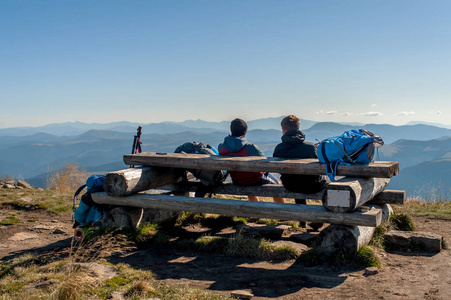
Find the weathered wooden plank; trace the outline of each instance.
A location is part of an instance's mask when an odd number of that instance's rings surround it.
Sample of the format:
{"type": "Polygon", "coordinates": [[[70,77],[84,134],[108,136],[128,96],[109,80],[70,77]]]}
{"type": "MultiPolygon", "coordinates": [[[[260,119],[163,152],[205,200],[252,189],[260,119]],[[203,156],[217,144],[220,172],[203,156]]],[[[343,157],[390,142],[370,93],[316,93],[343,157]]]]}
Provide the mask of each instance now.
{"type": "MultiPolygon", "coordinates": [[[[136,165],[166,167],[172,167],[190,169],[204,169],[217,170],[240,171],[256,171],[292,174],[317,175],[325,174],[325,166],[316,159],[295,159],[253,156],[243,157],[213,156],[202,154],[166,153],[142,152],[144,153],[124,155],[124,162],[128,165],[136,165]]],[[[389,178],[399,173],[399,164],[396,162],[375,161],[367,165],[339,165],[337,169],[337,175],[343,176],[366,177],[376,177],[389,178]]]]}
{"type": "MultiPolygon", "coordinates": [[[[222,185],[215,187],[208,188],[209,193],[228,195],[234,195],[270,197],[311,199],[318,200],[322,200],[323,198],[324,191],[313,194],[309,194],[295,193],[287,191],[282,185],[270,184],[247,186],[235,185],[231,183],[223,183],[222,185]]],[[[181,182],[160,187],[159,189],[164,190],[173,191],[178,193],[183,192],[195,192],[198,188],[203,186],[198,181],[189,181],[187,182],[181,182]]]]}
{"type": "Polygon", "coordinates": [[[144,167],[142,168],[132,168],[111,172],[108,173],[104,181],[104,189],[107,194],[111,196],[124,196],[161,186],[173,183],[181,179],[183,173],[182,169],[154,167],[144,167]]]}
{"type": "Polygon", "coordinates": [[[324,195],[323,205],[328,211],[339,212],[351,212],[372,199],[379,193],[383,191],[390,181],[388,178],[366,178],[344,177],[337,181],[329,183],[326,187],[326,191],[324,195]]]}
{"type": "Polygon", "coordinates": [[[390,204],[404,204],[407,200],[407,198],[406,191],[402,190],[389,190],[385,189],[382,193],[377,194],[371,201],[371,203],[377,204],[381,204],[385,203],[390,204]]]}
{"type": "MultiPolygon", "coordinates": [[[[209,189],[209,193],[229,195],[241,195],[246,196],[246,195],[266,197],[275,197],[300,199],[323,200],[325,189],[324,190],[314,194],[295,193],[287,191],[282,185],[269,184],[254,186],[245,186],[235,185],[231,183],[224,183],[220,186],[209,189]]],[[[376,204],[404,204],[403,195],[405,198],[405,191],[389,190],[385,190],[377,194],[375,198],[369,202],[376,204]]],[[[161,190],[173,191],[178,193],[185,192],[195,192],[201,184],[196,181],[190,181],[186,182],[182,182],[160,187],[161,190]]]]}
{"type": "Polygon", "coordinates": [[[310,222],[356,225],[369,226],[376,226],[380,224],[383,212],[379,209],[372,209],[366,212],[342,213],[328,212],[322,206],[312,205],[303,205],[260,202],[206,198],[194,198],[182,196],[176,196],[148,194],[139,193],[126,197],[111,197],[104,193],[96,193],[91,196],[97,204],[106,204],[168,210],[198,212],[210,213],[246,217],[253,217],[286,220],[304,220],[310,222]]]}

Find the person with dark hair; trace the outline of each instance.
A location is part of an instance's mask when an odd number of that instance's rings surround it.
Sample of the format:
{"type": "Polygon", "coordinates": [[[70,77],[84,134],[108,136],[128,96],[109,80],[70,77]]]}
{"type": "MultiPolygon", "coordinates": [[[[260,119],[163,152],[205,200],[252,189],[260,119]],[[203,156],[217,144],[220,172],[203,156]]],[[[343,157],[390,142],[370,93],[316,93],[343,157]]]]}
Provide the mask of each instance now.
{"type": "MultiPolygon", "coordinates": [[[[300,126],[300,121],[295,115],[288,115],[282,119],[281,126],[283,135],[281,139],[283,143],[279,143],[274,150],[273,157],[296,158],[317,158],[316,150],[317,146],[315,144],[305,141],[305,136],[303,132],[299,130],[300,126]]],[[[326,182],[323,176],[319,175],[282,174],[281,175],[281,180],[285,188],[289,191],[308,194],[320,192],[326,182]]]]}
{"type": "MultiPolygon", "coordinates": [[[[245,137],[248,128],[246,123],[243,119],[236,118],[231,122],[230,127],[231,134],[225,138],[223,143],[218,146],[219,155],[230,156],[264,156],[257,146],[247,141],[245,137]]],[[[278,180],[271,173],[255,172],[229,171],[233,183],[239,185],[249,185],[272,184],[279,184],[278,180]]],[[[249,201],[259,201],[258,196],[248,196],[249,201]]],[[[284,203],[284,199],[275,197],[273,202],[284,203]]]]}
{"type": "MultiPolygon", "coordinates": [[[[295,115],[288,115],[282,119],[281,126],[283,135],[281,139],[282,143],[278,144],[274,150],[273,157],[295,158],[317,158],[316,150],[317,146],[315,144],[305,141],[305,136],[303,132],[299,130],[300,126],[300,121],[295,115]]],[[[317,193],[323,189],[327,181],[322,175],[283,174],[282,173],[280,178],[284,186],[288,191],[307,194],[317,193]]],[[[310,226],[314,229],[318,229],[324,225],[321,223],[310,223],[310,226]]],[[[306,199],[295,199],[296,204],[306,204],[306,199]]],[[[306,222],[301,222],[301,227],[306,227],[306,222]]]]}

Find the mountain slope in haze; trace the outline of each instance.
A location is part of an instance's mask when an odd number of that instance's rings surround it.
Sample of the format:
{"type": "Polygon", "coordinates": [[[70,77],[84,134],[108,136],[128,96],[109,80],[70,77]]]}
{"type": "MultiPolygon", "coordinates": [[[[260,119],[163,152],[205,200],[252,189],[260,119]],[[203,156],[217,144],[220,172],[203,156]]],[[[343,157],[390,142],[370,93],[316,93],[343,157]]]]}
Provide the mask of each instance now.
{"type": "Polygon", "coordinates": [[[428,125],[412,125],[396,126],[385,124],[369,124],[361,126],[352,126],[328,122],[322,122],[314,125],[310,128],[304,131],[308,140],[315,140],[320,141],[329,137],[340,135],[347,130],[356,129],[365,129],[383,138],[385,144],[390,144],[400,139],[411,140],[419,140],[423,141],[441,138],[444,137],[451,136],[451,130],[428,125]]]}
{"type": "Polygon", "coordinates": [[[424,199],[443,201],[451,201],[451,178],[450,174],[451,166],[451,158],[446,159],[443,159],[423,162],[413,166],[403,169],[398,176],[392,177],[389,187],[391,189],[407,190],[409,196],[420,197],[424,199]]]}
{"type": "Polygon", "coordinates": [[[385,145],[379,149],[379,153],[381,160],[394,161],[400,162],[401,169],[417,165],[424,162],[451,158],[451,137],[442,138],[426,141],[399,140],[389,145],[385,145]]]}

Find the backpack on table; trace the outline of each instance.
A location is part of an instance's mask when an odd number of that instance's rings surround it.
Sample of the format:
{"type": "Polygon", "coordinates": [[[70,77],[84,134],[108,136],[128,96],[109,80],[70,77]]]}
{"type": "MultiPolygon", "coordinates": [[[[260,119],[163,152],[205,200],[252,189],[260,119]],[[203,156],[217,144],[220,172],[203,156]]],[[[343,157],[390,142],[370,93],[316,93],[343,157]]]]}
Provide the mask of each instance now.
{"type": "Polygon", "coordinates": [[[367,130],[362,129],[354,130],[345,131],[342,135],[328,138],[320,142],[317,149],[317,155],[320,162],[326,164],[326,173],[333,182],[336,175],[336,169],[339,164],[345,164],[349,165],[354,164],[368,164],[373,160],[375,149],[381,147],[384,143],[381,137],[377,136],[367,130]]]}
{"type": "MultiPolygon", "coordinates": [[[[227,175],[226,171],[218,170],[191,169],[190,169],[186,170],[190,172],[198,179],[199,179],[204,186],[209,187],[218,186],[226,179],[227,175]]],[[[175,149],[174,153],[202,154],[219,155],[219,152],[213,147],[208,144],[205,146],[201,143],[195,142],[187,142],[179,146],[175,149]]]]}

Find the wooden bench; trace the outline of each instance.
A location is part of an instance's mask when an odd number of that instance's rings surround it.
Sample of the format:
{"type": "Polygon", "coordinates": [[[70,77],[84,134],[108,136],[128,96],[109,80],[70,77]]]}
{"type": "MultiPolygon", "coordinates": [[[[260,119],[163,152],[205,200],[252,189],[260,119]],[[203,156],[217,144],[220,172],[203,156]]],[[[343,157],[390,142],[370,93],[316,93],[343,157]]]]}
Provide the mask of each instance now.
{"type": "Polygon", "coordinates": [[[140,154],[124,155],[125,164],[142,166],[108,173],[104,183],[105,193],[92,194],[94,202],[101,204],[169,210],[198,212],[284,220],[298,220],[349,226],[354,233],[357,244],[368,226],[373,229],[382,222],[383,209],[372,204],[403,204],[406,199],[405,191],[385,190],[391,178],[399,173],[399,164],[395,162],[374,162],[367,165],[339,165],[337,169],[338,181],[327,184],[323,191],[315,194],[305,194],[288,192],[282,185],[241,186],[225,183],[217,187],[211,188],[210,192],[217,194],[236,195],[244,195],[322,200],[323,205],[303,205],[208,198],[187,197],[187,192],[195,191],[199,186],[199,182],[181,180],[185,169],[196,169],[238,171],[268,172],[288,174],[325,175],[325,166],[316,159],[293,159],[258,157],[233,157],[198,154],[145,152],[140,154]],[[167,190],[167,194],[141,193],[150,189],[167,190]]]}

